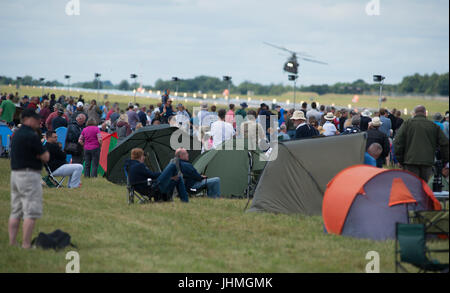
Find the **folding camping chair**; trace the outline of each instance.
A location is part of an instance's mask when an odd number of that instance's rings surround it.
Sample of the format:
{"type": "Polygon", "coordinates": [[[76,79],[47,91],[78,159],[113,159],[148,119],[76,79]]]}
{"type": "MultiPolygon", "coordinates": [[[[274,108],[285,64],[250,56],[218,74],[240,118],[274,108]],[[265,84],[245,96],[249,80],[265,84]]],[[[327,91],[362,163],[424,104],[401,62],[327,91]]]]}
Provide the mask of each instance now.
{"type": "Polygon", "coordinates": [[[425,224],[425,230],[426,234],[435,235],[444,235],[449,236],[449,211],[415,211],[415,218],[413,219],[414,223],[421,224],[425,224]]]}
{"type": "Polygon", "coordinates": [[[132,185],[130,182],[128,174],[128,168],[129,168],[128,164],[124,164],[124,171],[126,179],[127,195],[127,200],[128,204],[130,204],[134,203],[134,197],[135,197],[140,201],[138,202],[142,204],[150,202],[151,200],[150,194],[146,195],[147,194],[141,194],[135,190],[135,186],[138,184],[146,183],[148,187],[152,186],[152,179],[148,178],[147,181],[143,182],[139,182],[132,185]]]}
{"type": "Polygon", "coordinates": [[[62,184],[66,177],[67,176],[60,176],[62,177],[61,180],[58,181],[54,175],[53,174],[48,164],[44,164],[46,170],[48,175],[42,178],[46,185],[51,188],[55,187],[58,188],[63,187],[63,185],[62,184]]]}
{"type": "Polygon", "coordinates": [[[449,264],[441,263],[436,260],[430,258],[430,253],[441,253],[448,252],[448,249],[442,250],[432,250],[426,247],[426,240],[425,225],[421,224],[408,224],[396,223],[395,259],[396,271],[397,273],[400,267],[405,272],[409,271],[401,264],[402,262],[411,264],[419,269],[419,273],[430,271],[436,272],[448,270],[449,264]]]}
{"type": "MultiPolygon", "coordinates": [[[[205,184],[202,188],[192,188],[186,189],[187,192],[189,197],[205,197],[207,194],[207,184],[205,184]]],[[[174,163],[176,166],[178,175],[183,176],[179,163],[179,159],[178,158],[174,158],[168,163],[174,163]]],[[[207,183],[207,177],[206,179],[206,183],[207,183]]]]}

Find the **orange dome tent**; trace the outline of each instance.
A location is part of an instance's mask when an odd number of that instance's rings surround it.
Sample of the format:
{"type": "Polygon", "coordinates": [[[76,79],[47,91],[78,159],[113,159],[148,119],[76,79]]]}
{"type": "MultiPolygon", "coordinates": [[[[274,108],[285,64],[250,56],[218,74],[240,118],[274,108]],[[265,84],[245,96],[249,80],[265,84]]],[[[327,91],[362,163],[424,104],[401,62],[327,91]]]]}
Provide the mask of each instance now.
{"type": "Polygon", "coordinates": [[[346,235],[361,238],[368,238],[378,240],[391,239],[395,237],[395,222],[408,223],[408,210],[440,210],[441,206],[426,183],[414,174],[406,171],[382,169],[364,165],[357,165],[345,169],[336,175],[328,184],[324,196],[322,208],[322,214],[326,231],[331,234],[346,235]]]}

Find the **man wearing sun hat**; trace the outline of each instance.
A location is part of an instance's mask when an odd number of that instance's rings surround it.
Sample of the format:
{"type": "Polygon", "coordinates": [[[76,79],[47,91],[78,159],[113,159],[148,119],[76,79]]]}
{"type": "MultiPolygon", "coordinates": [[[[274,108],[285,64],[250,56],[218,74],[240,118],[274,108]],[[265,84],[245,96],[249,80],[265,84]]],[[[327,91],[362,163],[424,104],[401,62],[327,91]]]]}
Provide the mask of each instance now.
{"type": "Polygon", "coordinates": [[[366,151],[369,146],[373,143],[377,143],[381,145],[383,149],[383,151],[377,160],[377,166],[378,168],[382,168],[382,167],[385,162],[388,155],[390,151],[390,144],[387,135],[380,131],[379,129],[382,124],[382,123],[379,117],[375,117],[371,120],[373,121],[369,123],[369,128],[367,131],[367,136],[366,151]]]}
{"type": "Polygon", "coordinates": [[[365,109],[361,114],[360,126],[360,130],[363,131],[367,131],[369,123],[372,121],[372,117],[371,119],[372,113],[367,109],[365,109]]]}
{"type": "Polygon", "coordinates": [[[318,131],[312,126],[306,123],[306,120],[305,115],[303,111],[295,111],[291,118],[289,119],[293,120],[294,124],[296,128],[295,139],[303,139],[308,138],[319,135],[318,131]]]}
{"type": "Polygon", "coordinates": [[[328,112],[324,117],[324,118],[326,121],[323,126],[322,125],[324,131],[323,135],[328,136],[332,136],[340,134],[333,122],[336,117],[330,112],[328,112]]]}

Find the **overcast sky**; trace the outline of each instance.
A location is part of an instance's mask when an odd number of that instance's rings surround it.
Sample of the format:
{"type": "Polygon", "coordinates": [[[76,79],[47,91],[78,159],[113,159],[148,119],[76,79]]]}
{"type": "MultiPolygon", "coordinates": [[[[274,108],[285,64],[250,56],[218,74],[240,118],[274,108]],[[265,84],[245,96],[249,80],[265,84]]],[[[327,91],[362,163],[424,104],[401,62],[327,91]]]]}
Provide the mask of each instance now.
{"type": "Polygon", "coordinates": [[[116,83],[128,78],[130,73],[137,73],[145,85],[153,84],[158,78],[169,79],[173,76],[192,78],[199,75],[221,76],[231,75],[235,84],[247,80],[264,84],[281,83],[288,84],[287,75],[281,69],[288,55],[261,42],[266,41],[297,51],[304,51],[318,59],[327,62],[327,66],[301,61],[299,84],[304,85],[354,81],[359,78],[371,83],[373,73],[387,76],[386,83],[399,83],[404,75],[449,72],[449,0],[380,0],[380,16],[370,16],[365,13],[368,0],[198,0],[149,0],[145,1],[79,0],[80,15],[66,15],[66,6],[69,0],[46,1],[38,0],[0,0],[0,74],[12,77],[27,75],[62,81],[65,74],[71,74],[72,82],[92,80],[95,72],[102,72],[102,79],[116,83]]]}

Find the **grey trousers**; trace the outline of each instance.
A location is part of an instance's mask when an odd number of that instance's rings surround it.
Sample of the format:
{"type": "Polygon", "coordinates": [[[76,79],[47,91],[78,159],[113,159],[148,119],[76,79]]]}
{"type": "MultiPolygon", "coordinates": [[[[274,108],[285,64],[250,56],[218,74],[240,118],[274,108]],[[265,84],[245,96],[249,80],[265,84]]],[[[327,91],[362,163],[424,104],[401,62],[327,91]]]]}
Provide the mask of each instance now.
{"type": "Polygon", "coordinates": [[[433,172],[432,166],[418,165],[403,165],[403,169],[413,173],[415,174],[422,179],[427,183],[431,176],[432,176],[433,172]]]}

